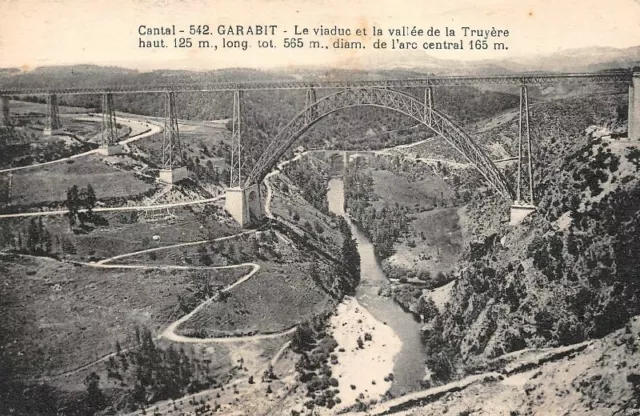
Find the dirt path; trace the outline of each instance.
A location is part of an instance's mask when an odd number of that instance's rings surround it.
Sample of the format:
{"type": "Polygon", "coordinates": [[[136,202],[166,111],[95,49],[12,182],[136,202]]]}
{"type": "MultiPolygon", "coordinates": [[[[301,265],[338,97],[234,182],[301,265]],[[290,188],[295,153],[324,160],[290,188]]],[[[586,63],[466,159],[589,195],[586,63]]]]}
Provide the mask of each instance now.
{"type": "MultiPolygon", "coordinates": [[[[142,206],[102,207],[93,208],[93,212],[120,212],[154,210],[167,209],[177,207],[212,203],[224,199],[224,195],[220,195],[213,198],[164,204],[160,204],[154,205],[155,200],[171,189],[170,184],[160,193],[156,197],[150,204],[142,206]]],[[[122,117],[117,120],[126,123],[136,123],[151,127],[139,134],[120,141],[119,144],[128,144],[160,132],[164,129],[161,126],[151,121],[145,122],[122,117]]],[[[98,148],[90,151],[64,158],[58,159],[53,161],[1,170],[0,173],[11,172],[18,170],[29,169],[61,162],[97,153],[98,148]]],[[[63,215],[67,214],[69,210],[53,210],[51,211],[25,212],[21,213],[0,214],[0,219],[5,218],[10,218],[33,217],[63,215]]],[[[78,212],[86,212],[86,210],[82,209],[78,212]]]]}
{"type": "MultiPolygon", "coordinates": [[[[173,404],[177,401],[190,402],[216,393],[221,390],[218,388],[214,388],[183,396],[179,399],[173,400],[166,400],[154,403],[145,409],[144,413],[140,410],[127,414],[130,416],[144,414],[153,414],[156,410],[161,414],[165,414],[169,410],[173,411],[173,404]]],[[[287,341],[279,349],[269,363],[263,366],[253,373],[254,379],[259,379],[267,368],[275,365],[290,346],[291,342],[287,341]]],[[[249,379],[249,375],[238,379],[234,379],[232,382],[225,384],[225,387],[247,383],[249,379]]],[[[236,411],[225,411],[224,416],[238,415],[244,416],[248,415],[245,411],[240,410],[236,411]]],[[[257,387],[259,384],[255,384],[257,387]]]]}
{"type": "MultiPolygon", "coordinates": [[[[98,207],[91,210],[94,212],[106,212],[141,211],[153,209],[156,210],[184,206],[213,203],[225,198],[225,195],[220,195],[213,198],[204,199],[192,201],[186,201],[166,204],[133,206],[109,207],[98,207]]],[[[29,217],[46,216],[63,215],[69,212],[66,210],[56,210],[54,211],[45,211],[5,214],[1,214],[0,218],[10,218],[29,217]]],[[[86,209],[82,209],[77,212],[86,212],[86,209]]]]}
{"type": "MultiPolygon", "coordinates": [[[[141,250],[123,254],[104,259],[94,263],[87,263],[88,265],[98,267],[105,267],[105,264],[108,263],[125,258],[148,253],[176,248],[198,245],[208,243],[224,241],[246,235],[254,233],[258,230],[250,230],[228,236],[220,237],[215,239],[194,241],[195,242],[187,242],[141,250]]],[[[200,266],[172,266],[175,267],[197,268],[200,266]]],[[[118,264],[112,267],[118,267],[127,266],[118,264]]],[[[148,267],[158,267],[157,265],[145,266],[148,267]]],[[[142,266],[138,265],[131,265],[137,268],[142,266]]]]}
{"type": "MultiPolygon", "coordinates": [[[[76,263],[85,266],[109,269],[148,269],[171,270],[218,270],[251,267],[250,271],[228,286],[222,289],[222,292],[228,292],[252,277],[261,269],[257,263],[244,263],[226,266],[190,266],[168,265],[122,264],[108,264],[114,261],[148,253],[177,248],[223,241],[254,233],[259,230],[250,230],[232,235],[209,240],[181,243],[122,254],[101,260],[95,263],[76,263]]],[[[193,338],[180,335],[175,332],[181,324],[187,321],[214,299],[209,297],[188,314],[170,324],[161,334],[156,337],[157,340],[164,338],[170,341],[184,343],[199,344],[222,343],[222,344],[257,341],[281,337],[291,334],[295,331],[295,327],[278,333],[262,334],[247,336],[211,338],[193,338]]],[[[32,381],[48,381],[70,376],[103,362],[118,354],[114,352],[105,355],[98,359],[76,368],[57,375],[41,377],[32,381]]],[[[272,362],[281,356],[288,345],[287,342],[272,360],[272,362]]],[[[126,352],[137,347],[134,346],[121,351],[126,352]]],[[[269,207],[266,205],[265,210],[269,207]]]]}
{"type": "MultiPolygon", "coordinates": [[[[440,399],[444,394],[461,391],[475,384],[490,383],[499,381],[504,384],[517,383],[521,384],[523,375],[528,373],[529,378],[539,368],[547,363],[563,360],[571,353],[581,352],[592,345],[595,341],[591,340],[565,346],[536,349],[526,349],[496,357],[493,361],[503,360],[511,357],[516,358],[514,362],[510,363],[500,370],[471,375],[459,380],[454,381],[447,384],[418,391],[378,404],[368,411],[367,415],[374,415],[405,414],[405,411],[412,411],[414,415],[423,405],[440,399]],[[532,357],[526,358],[527,353],[533,353],[532,357]],[[519,360],[515,357],[521,356],[519,360]]],[[[344,414],[355,415],[356,411],[344,414]]]]}
{"type": "MultiPolygon", "coordinates": [[[[153,135],[162,131],[164,129],[159,125],[151,123],[153,122],[146,123],[136,120],[125,118],[118,118],[118,122],[121,122],[125,124],[131,124],[135,123],[142,124],[149,124],[150,128],[143,132],[120,141],[119,144],[128,144],[153,135]]],[[[24,166],[9,168],[0,170],[0,173],[12,172],[15,171],[29,169],[62,162],[79,158],[97,153],[99,149],[94,149],[89,151],[63,158],[47,162],[40,163],[24,166]]]]}

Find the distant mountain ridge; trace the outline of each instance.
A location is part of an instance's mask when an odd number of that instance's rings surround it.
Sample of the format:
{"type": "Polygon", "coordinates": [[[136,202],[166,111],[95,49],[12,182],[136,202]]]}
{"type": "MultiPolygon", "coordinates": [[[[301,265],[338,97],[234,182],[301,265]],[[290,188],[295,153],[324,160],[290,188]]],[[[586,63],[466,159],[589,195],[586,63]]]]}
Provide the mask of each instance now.
{"type": "Polygon", "coordinates": [[[423,56],[408,55],[389,61],[378,59],[372,60],[372,67],[377,69],[428,72],[441,75],[485,75],[538,72],[595,72],[608,69],[629,68],[640,65],[640,46],[621,49],[608,47],[600,47],[573,49],[564,50],[550,54],[526,57],[516,57],[505,59],[491,59],[472,61],[453,60],[436,58],[427,54],[423,56]]]}
{"type": "Polygon", "coordinates": [[[343,66],[314,66],[284,67],[266,70],[249,68],[230,68],[211,70],[193,70],[159,69],[151,71],[143,71],[115,66],[84,65],[67,65],[38,67],[29,71],[23,71],[18,68],[0,68],[0,86],[13,87],[39,84],[53,82],[58,85],[85,85],[111,83],[135,84],[161,82],[184,82],[195,81],[208,82],[243,81],[270,81],[300,79],[367,79],[423,77],[427,74],[438,75],[494,75],[518,73],[547,72],[594,72],[616,69],[640,68],[640,46],[621,49],[606,47],[597,47],[565,50],[546,55],[472,61],[465,61],[441,59],[425,54],[421,56],[411,55],[394,55],[394,59],[372,55],[357,68],[350,64],[343,66]]]}

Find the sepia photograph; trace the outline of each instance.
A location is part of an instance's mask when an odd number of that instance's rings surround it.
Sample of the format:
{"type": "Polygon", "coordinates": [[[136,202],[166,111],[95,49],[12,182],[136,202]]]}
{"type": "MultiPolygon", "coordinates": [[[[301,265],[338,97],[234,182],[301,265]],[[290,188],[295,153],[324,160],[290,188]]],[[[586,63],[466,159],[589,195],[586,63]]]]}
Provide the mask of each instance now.
{"type": "Polygon", "coordinates": [[[416,416],[640,416],[640,0],[547,0],[419,1],[205,0],[0,0],[0,416],[185,415],[271,416],[393,415],[416,416]]]}

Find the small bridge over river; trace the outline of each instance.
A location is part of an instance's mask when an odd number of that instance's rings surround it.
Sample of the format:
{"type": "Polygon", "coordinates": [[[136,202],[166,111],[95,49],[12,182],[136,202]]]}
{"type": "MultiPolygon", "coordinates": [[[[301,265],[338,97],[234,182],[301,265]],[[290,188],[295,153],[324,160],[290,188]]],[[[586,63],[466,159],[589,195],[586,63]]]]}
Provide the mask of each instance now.
{"type": "Polygon", "coordinates": [[[323,118],[342,109],[361,106],[379,107],[404,114],[425,126],[459,152],[482,176],[497,193],[512,202],[511,223],[516,224],[535,210],[533,173],[534,161],[530,128],[528,86],[567,83],[616,84],[628,85],[629,94],[628,127],[627,140],[640,141],[640,72],[624,71],[595,73],[527,74],[476,77],[470,76],[435,76],[416,79],[389,80],[241,82],[183,83],[160,85],[116,85],[70,88],[55,88],[44,85],[9,88],[0,88],[0,124],[11,125],[10,96],[45,95],[47,99],[47,124],[43,134],[50,135],[61,129],[58,107],[58,96],[98,94],[102,96],[102,143],[100,154],[111,155],[122,153],[124,149],[118,145],[113,94],[129,94],[162,93],[165,97],[165,122],[160,180],[173,184],[187,177],[188,173],[183,162],[175,96],[182,92],[206,92],[233,91],[233,97],[231,178],[226,197],[226,209],[243,227],[264,216],[260,195],[260,183],[284,155],[306,131],[323,118]],[[472,86],[481,84],[518,86],[520,92],[517,180],[515,184],[510,183],[474,140],[453,120],[438,109],[433,100],[437,87],[472,86]],[[306,105],[270,142],[266,150],[253,167],[244,166],[242,158],[243,147],[241,129],[243,95],[247,92],[266,90],[306,90],[306,105]],[[407,88],[420,89],[424,92],[417,97],[398,90],[407,88]]]}

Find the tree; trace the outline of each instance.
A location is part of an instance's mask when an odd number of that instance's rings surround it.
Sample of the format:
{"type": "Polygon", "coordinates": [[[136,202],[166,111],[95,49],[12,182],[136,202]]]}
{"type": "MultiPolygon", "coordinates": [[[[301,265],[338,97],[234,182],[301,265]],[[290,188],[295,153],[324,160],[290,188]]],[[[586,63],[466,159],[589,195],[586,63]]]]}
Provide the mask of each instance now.
{"type": "Polygon", "coordinates": [[[51,234],[48,230],[45,230],[44,235],[44,249],[46,253],[51,253],[53,250],[53,240],[51,234]]]}
{"type": "Polygon", "coordinates": [[[36,220],[32,218],[29,224],[27,232],[27,251],[30,253],[36,253],[38,248],[39,242],[40,241],[38,231],[38,227],[36,223],[36,220]]]}
{"type": "Polygon", "coordinates": [[[67,196],[65,204],[68,210],[67,216],[69,220],[70,227],[73,227],[76,223],[79,207],[79,191],[77,185],[74,185],[67,190],[67,196]]]}
{"type": "Polygon", "coordinates": [[[197,250],[198,251],[199,259],[200,263],[205,266],[210,266],[214,263],[208,253],[207,249],[205,245],[200,245],[197,250]]]}
{"type": "Polygon", "coordinates": [[[12,231],[8,225],[4,224],[2,225],[0,236],[0,244],[3,246],[8,246],[16,248],[15,247],[15,237],[12,232],[12,231]]]}
{"type": "Polygon", "coordinates": [[[38,244],[37,250],[40,251],[44,251],[45,237],[45,231],[43,223],[42,217],[38,217],[37,230],[37,246],[38,244]]]}
{"type": "Polygon", "coordinates": [[[352,236],[351,229],[344,218],[340,218],[339,227],[343,237],[343,243],[341,251],[342,259],[346,272],[353,278],[359,281],[360,277],[360,257],[357,248],[357,244],[355,240],[352,236]]]}
{"type": "Polygon", "coordinates": [[[232,259],[234,258],[236,253],[235,246],[233,243],[229,243],[228,247],[227,248],[227,257],[231,258],[232,259]]]}
{"type": "Polygon", "coordinates": [[[432,299],[427,297],[421,296],[418,301],[417,312],[422,318],[423,322],[428,322],[436,318],[439,314],[437,307],[432,299]]]}
{"type": "Polygon", "coordinates": [[[293,351],[298,353],[302,351],[307,351],[311,349],[315,344],[315,337],[313,329],[311,328],[309,324],[305,322],[297,326],[294,332],[291,343],[291,347],[293,351]]]}
{"type": "Polygon", "coordinates": [[[87,415],[93,415],[104,407],[106,403],[105,397],[99,387],[100,378],[95,372],[91,372],[85,379],[84,383],[87,388],[86,397],[86,405],[87,415]]]}
{"type": "Polygon", "coordinates": [[[62,248],[63,254],[76,254],[76,250],[74,245],[73,242],[68,239],[63,237],[62,242],[62,248]]]}
{"type": "Polygon", "coordinates": [[[87,209],[87,213],[89,216],[93,215],[92,209],[96,207],[95,206],[97,201],[95,192],[91,184],[88,184],[83,196],[84,207],[87,209]]]}

